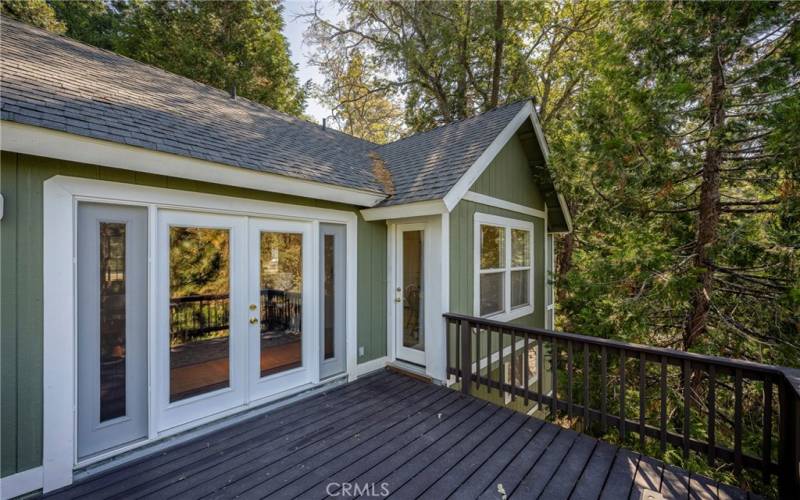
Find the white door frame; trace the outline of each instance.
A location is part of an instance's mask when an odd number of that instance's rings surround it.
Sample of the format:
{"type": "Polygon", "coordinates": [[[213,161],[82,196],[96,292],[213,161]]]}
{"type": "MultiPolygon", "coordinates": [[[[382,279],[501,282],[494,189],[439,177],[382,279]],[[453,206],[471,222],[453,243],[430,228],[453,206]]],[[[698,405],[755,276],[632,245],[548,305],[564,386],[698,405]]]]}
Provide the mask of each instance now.
{"type": "MultiPolygon", "coordinates": [[[[201,193],[57,175],[43,182],[43,427],[42,486],[45,493],[72,483],[73,470],[78,463],[77,457],[76,386],[77,381],[76,318],[76,215],[78,201],[147,206],[148,210],[148,342],[154,346],[157,332],[157,231],[157,215],[160,208],[221,214],[274,218],[310,222],[315,225],[322,221],[347,225],[347,373],[350,380],[357,377],[357,302],[356,298],[357,242],[357,215],[353,212],[319,208],[201,193]]],[[[94,457],[91,461],[80,462],[81,466],[105,459],[156,439],[185,430],[182,426],[159,432],[156,422],[156,393],[151,383],[149,387],[149,440],[94,457]]],[[[220,418],[243,409],[239,408],[192,422],[192,426],[220,418]]],[[[301,387],[250,403],[255,405],[305,389],[301,387]]],[[[156,380],[156,361],[149,359],[149,381],[156,380]]],[[[319,258],[312,256],[312,273],[316,273],[319,258]]]]}

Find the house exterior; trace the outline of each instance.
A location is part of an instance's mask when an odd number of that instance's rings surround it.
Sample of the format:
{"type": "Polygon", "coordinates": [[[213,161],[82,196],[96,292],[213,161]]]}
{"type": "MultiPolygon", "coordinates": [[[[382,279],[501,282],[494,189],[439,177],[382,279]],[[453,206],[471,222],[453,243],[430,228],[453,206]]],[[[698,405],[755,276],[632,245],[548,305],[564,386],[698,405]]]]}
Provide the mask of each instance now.
{"type": "Polygon", "coordinates": [[[296,118],[144,64],[3,18],[0,186],[0,315],[2,424],[0,466],[4,496],[42,489],[46,492],[71,484],[75,470],[243,411],[274,403],[342,379],[352,380],[389,364],[446,383],[445,312],[468,314],[526,326],[552,328],[552,234],[571,230],[568,210],[547,169],[548,149],[531,99],[384,145],[376,145],[296,118]]]}

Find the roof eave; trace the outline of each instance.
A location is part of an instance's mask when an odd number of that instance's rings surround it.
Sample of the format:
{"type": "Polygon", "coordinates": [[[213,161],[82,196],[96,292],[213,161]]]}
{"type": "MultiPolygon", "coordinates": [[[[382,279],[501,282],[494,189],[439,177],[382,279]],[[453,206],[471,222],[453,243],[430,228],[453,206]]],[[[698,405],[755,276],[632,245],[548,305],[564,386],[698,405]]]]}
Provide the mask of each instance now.
{"type": "Polygon", "coordinates": [[[6,120],[2,120],[2,135],[0,139],[0,149],[8,151],[121,169],[195,180],[212,183],[317,199],[362,207],[373,207],[386,198],[386,194],[260,171],[123,144],[6,120]]]}

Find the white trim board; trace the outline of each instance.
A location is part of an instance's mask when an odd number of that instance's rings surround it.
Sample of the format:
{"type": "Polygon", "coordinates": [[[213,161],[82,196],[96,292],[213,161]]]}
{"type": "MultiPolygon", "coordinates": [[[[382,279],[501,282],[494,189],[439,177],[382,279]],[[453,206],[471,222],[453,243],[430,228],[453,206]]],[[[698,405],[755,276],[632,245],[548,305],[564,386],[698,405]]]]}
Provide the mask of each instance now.
{"type": "Polygon", "coordinates": [[[356,375],[360,377],[378,370],[385,368],[388,363],[388,358],[386,356],[378,358],[358,364],[355,371],[356,375]]]}
{"type": "Polygon", "coordinates": [[[7,476],[0,479],[0,500],[6,500],[11,499],[37,490],[42,488],[43,480],[43,469],[41,466],[7,476]]]}
{"type": "Polygon", "coordinates": [[[365,221],[386,220],[443,214],[450,213],[443,200],[439,199],[390,206],[370,208],[361,210],[361,214],[365,221]]]}
{"type": "Polygon", "coordinates": [[[472,191],[468,191],[461,199],[489,206],[523,214],[544,219],[546,216],[544,211],[511,202],[472,191]]]}
{"type": "MultiPolygon", "coordinates": [[[[76,463],[74,410],[76,406],[75,382],[76,378],[75,241],[75,212],[78,200],[148,206],[150,210],[149,272],[150,276],[148,338],[152,343],[156,332],[153,284],[156,243],[154,224],[156,209],[171,209],[293,220],[340,223],[347,225],[348,241],[355,248],[358,215],[353,212],[301,206],[105,181],[56,176],[44,181],[43,212],[43,366],[48,367],[43,372],[43,431],[42,486],[46,492],[71,484],[76,463]]],[[[355,296],[351,295],[346,315],[346,331],[348,360],[354,359],[357,339],[357,313],[355,296]]],[[[160,432],[153,426],[154,391],[150,390],[150,429],[148,440],[131,446],[131,448],[186,429],[178,428],[160,432]]],[[[347,252],[347,267],[348,293],[354,293],[357,268],[355,252],[347,252]]],[[[352,378],[357,376],[355,363],[347,365],[347,375],[352,378]]],[[[224,412],[191,423],[195,425],[223,416],[224,412]]],[[[150,358],[150,376],[152,381],[154,363],[150,358]]],[[[251,407],[263,403],[264,399],[251,402],[251,407]]],[[[234,409],[231,413],[248,409],[244,406],[234,409]]],[[[286,396],[284,392],[274,398],[286,396]]]]}
{"type": "Polygon", "coordinates": [[[386,198],[385,194],[301,179],[243,168],[146,149],[8,121],[2,121],[2,136],[0,140],[0,149],[8,151],[109,167],[233,186],[369,207],[373,206],[386,198]]]}

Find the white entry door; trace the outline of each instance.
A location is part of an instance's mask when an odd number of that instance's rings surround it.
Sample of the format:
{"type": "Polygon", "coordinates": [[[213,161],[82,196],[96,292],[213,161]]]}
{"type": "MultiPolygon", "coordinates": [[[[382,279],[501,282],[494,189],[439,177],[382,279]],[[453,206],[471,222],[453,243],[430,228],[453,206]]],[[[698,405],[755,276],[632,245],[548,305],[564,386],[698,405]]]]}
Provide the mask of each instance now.
{"type": "Polygon", "coordinates": [[[246,401],[247,387],[245,358],[247,337],[247,219],[243,217],[162,210],[158,217],[158,291],[157,298],[158,320],[156,353],[158,372],[154,382],[159,412],[159,431],[243,405],[246,401]]]}
{"type": "Polygon", "coordinates": [[[318,379],[319,365],[317,354],[317,325],[314,320],[315,302],[312,292],[315,288],[312,263],[312,223],[272,220],[250,219],[249,240],[250,255],[248,271],[249,292],[248,319],[248,379],[250,400],[260,399],[318,379]]]}
{"type": "Polygon", "coordinates": [[[394,333],[396,358],[423,366],[425,365],[425,328],[426,260],[426,237],[425,224],[403,224],[397,226],[395,257],[395,324],[394,333]]]}

